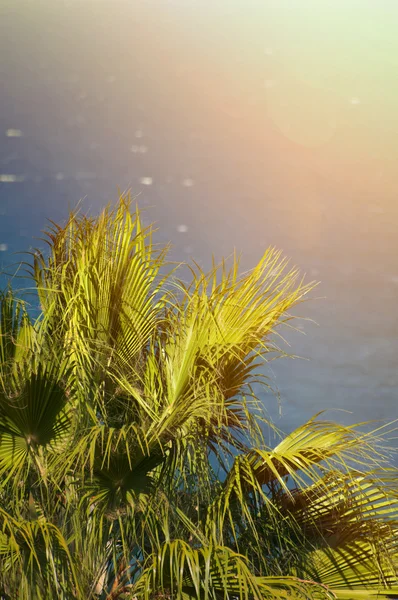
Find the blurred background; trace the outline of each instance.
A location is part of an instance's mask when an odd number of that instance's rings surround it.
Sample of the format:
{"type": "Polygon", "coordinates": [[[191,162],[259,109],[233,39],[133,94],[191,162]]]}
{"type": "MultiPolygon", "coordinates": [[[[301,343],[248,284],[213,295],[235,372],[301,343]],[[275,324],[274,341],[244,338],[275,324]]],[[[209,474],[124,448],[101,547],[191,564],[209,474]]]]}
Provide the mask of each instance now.
{"type": "MultiPolygon", "coordinates": [[[[290,351],[309,360],[281,360],[266,371],[280,394],[280,407],[274,395],[264,393],[264,403],[278,426],[287,431],[320,410],[329,409],[327,416],[348,423],[373,419],[388,421],[398,417],[398,257],[398,1],[391,0],[0,0],[0,271],[12,272],[20,256],[14,253],[42,245],[39,238],[48,218],[59,221],[82,199],[83,210],[95,214],[121,190],[131,189],[149,220],[159,225],[158,242],[173,242],[172,259],[187,260],[192,256],[206,268],[213,252],[218,259],[236,250],[242,254],[242,270],[252,267],[270,244],[280,248],[310,279],[322,282],[312,296],[318,297],[295,311],[317,322],[296,322],[306,335],[288,333],[290,351]]],[[[0,288],[7,283],[3,272],[0,288]]]]}

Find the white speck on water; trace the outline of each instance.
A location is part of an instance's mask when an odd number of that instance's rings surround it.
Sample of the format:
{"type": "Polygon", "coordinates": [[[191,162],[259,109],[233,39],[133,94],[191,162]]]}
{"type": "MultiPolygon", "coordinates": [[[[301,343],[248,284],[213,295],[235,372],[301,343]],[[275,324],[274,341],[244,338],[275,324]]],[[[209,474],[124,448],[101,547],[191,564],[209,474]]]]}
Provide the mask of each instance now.
{"type": "Polygon", "coordinates": [[[6,130],[6,136],[9,137],[21,137],[23,136],[23,132],[20,129],[10,128],[6,130]]]}
{"type": "Polygon", "coordinates": [[[187,225],[183,224],[179,224],[181,225],[178,225],[177,229],[179,233],[185,233],[189,230],[188,229],[187,225]]]}
{"type": "Polygon", "coordinates": [[[65,177],[64,173],[60,172],[59,172],[55,175],[55,179],[58,181],[61,181],[65,179],[65,177]]]}
{"type": "Polygon", "coordinates": [[[153,181],[153,178],[151,177],[141,177],[140,180],[139,180],[142,185],[152,185],[153,181]]]}
{"type": "Polygon", "coordinates": [[[136,138],[142,138],[143,136],[143,131],[140,129],[139,129],[135,131],[135,134],[134,134],[136,138]]]}
{"type": "Polygon", "coordinates": [[[269,47],[267,47],[266,49],[265,47],[264,53],[265,55],[270,56],[274,54],[274,52],[273,48],[269,47]]]}
{"type": "Polygon", "coordinates": [[[130,149],[131,152],[134,153],[139,153],[143,154],[147,153],[148,149],[148,147],[144,145],[132,145],[130,149]]]}
{"type": "Polygon", "coordinates": [[[350,103],[353,105],[359,105],[361,101],[360,100],[358,97],[353,97],[350,99],[350,103]]]}
{"type": "Polygon", "coordinates": [[[0,246],[0,251],[2,252],[7,251],[8,247],[9,246],[5,243],[1,243],[0,246]]]}
{"type": "Polygon", "coordinates": [[[21,182],[25,180],[25,176],[24,175],[4,174],[0,174],[0,182],[7,183],[21,182]]]}
{"type": "Polygon", "coordinates": [[[192,187],[194,184],[194,180],[190,178],[186,178],[182,180],[181,185],[185,187],[192,187]]]}

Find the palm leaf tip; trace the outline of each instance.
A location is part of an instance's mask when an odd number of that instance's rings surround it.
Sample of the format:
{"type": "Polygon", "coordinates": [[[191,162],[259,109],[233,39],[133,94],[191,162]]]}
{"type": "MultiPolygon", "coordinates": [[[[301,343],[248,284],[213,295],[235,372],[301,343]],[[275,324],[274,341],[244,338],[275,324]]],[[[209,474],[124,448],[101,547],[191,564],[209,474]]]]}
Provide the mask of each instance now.
{"type": "Polygon", "coordinates": [[[253,270],[241,274],[237,257],[206,272],[195,264],[191,268],[191,282],[177,280],[176,269],[167,272],[166,251],[157,249],[152,240],[152,229],[144,226],[128,195],[121,195],[118,205],[106,207],[99,217],[88,217],[75,210],[65,224],[51,223],[47,231],[48,252],[34,254],[32,272],[43,310],[38,319],[30,319],[23,303],[7,292],[0,299],[0,593],[16,599],[105,600],[189,600],[238,600],[393,597],[397,587],[397,478],[374,443],[377,437],[324,420],[319,415],[283,438],[272,448],[265,444],[263,398],[256,390],[258,382],[266,384],[263,364],[281,353],[275,336],[312,289],[274,248],[269,248],[253,270]]]}

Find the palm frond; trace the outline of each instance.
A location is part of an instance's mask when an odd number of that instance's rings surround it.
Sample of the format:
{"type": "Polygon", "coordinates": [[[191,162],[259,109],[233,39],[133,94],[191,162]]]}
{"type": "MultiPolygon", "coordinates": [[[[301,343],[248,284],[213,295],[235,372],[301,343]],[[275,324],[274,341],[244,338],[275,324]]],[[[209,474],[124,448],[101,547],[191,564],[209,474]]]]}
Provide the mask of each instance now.
{"type": "Polygon", "coordinates": [[[65,363],[59,364],[46,356],[31,365],[25,364],[9,377],[5,385],[6,389],[0,393],[0,471],[3,477],[7,473],[6,480],[21,472],[31,464],[37,467],[42,477],[46,477],[46,467],[43,461],[42,450],[49,449],[61,451],[63,441],[71,429],[70,407],[65,386],[65,381],[67,374],[65,363]]]}
{"type": "Polygon", "coordinates": [[[281,254],[270,247],[252,271],[239,274],[239,261],[234,255],[229,268],[224,261],[206,273],[196,263],[191,269],[191,284],[176,278],[174,271],[164,273],[166,250],[153,246],[151,226],[144,229],[139,211],[132,212],[128,193],[93,219],[73,211],[64,225],[52,223],[46,232],[49,252],[33,254],[32,272],[43,312],[32,323],[23,304],[8,290],[0,298],[0,596],[44,600],[120,600],[191,599],[238,600],[394,597],[397,587],[397,548],[398,514],[397,471],[387,464],[379,431],[363,434],[358,426],[342,426],[317,416],[280,440],[273,449],[265,444],[264,427],[272,427],[264,411],[262,398],[255,393],[257,382],[268,386],[264,364],[283,353],[276,341],[281,325],[290,325],[291,313],[314,286],[304,282],[281,254]]]}
{"type": "Polygon", "coordinates": [[[322,586],[301,581],[293,577],[254,577],[245,558],[226,547],[203,547],[197,550],[181,540],[175,540],[163,545],[155,556],[151,557],[151,564],[142,574],[138,583],[132,590],[140,598],[151,599],[154,593],[162,593],[177,600],[200,599],[208,600],[220,598],[238,598],[242,600],[258,600],[286,598],[293,597],[297,599],[322,598],[334,597],[322,586]]]}

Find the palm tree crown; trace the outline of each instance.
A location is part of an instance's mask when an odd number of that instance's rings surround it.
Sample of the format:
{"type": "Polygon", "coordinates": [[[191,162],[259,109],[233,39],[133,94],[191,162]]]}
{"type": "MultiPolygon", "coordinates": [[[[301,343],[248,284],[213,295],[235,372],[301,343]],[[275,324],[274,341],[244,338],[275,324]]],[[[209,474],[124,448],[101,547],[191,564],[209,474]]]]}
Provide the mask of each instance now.
{"type": "Polygon", "coordinates": [[[328,422],[318,415],[270,448],[265,442],[264,430],[272,426],[266,419],[254,384],[265,383],[263,363],[282,353],[275,342],[274,330],[290,319],[290,312],[311,289],[274,249],[268,249],[254,270],[240,276],[236,257],[229,268],[224,262],[205,273],[196,263],[191,268],[191,283],[178,279],[178,270],[168,268],[165,250],[152,245],[152,227],[144,228],[138,210],[132,213],[130,197],[123,195],[115,208],[107,207],[97,219],[72,213],[65,226],[54,224],[47,230],[48,254],[35,253],[30,267],[41,307],[41,315],[32,321],[24,304],[9,289],[0,296],[0,597],[24,600],[37,599],[190,599],[343,598],[398,597],[397,572],[397,474],[385,458],[380,435],[328,422]]]}

